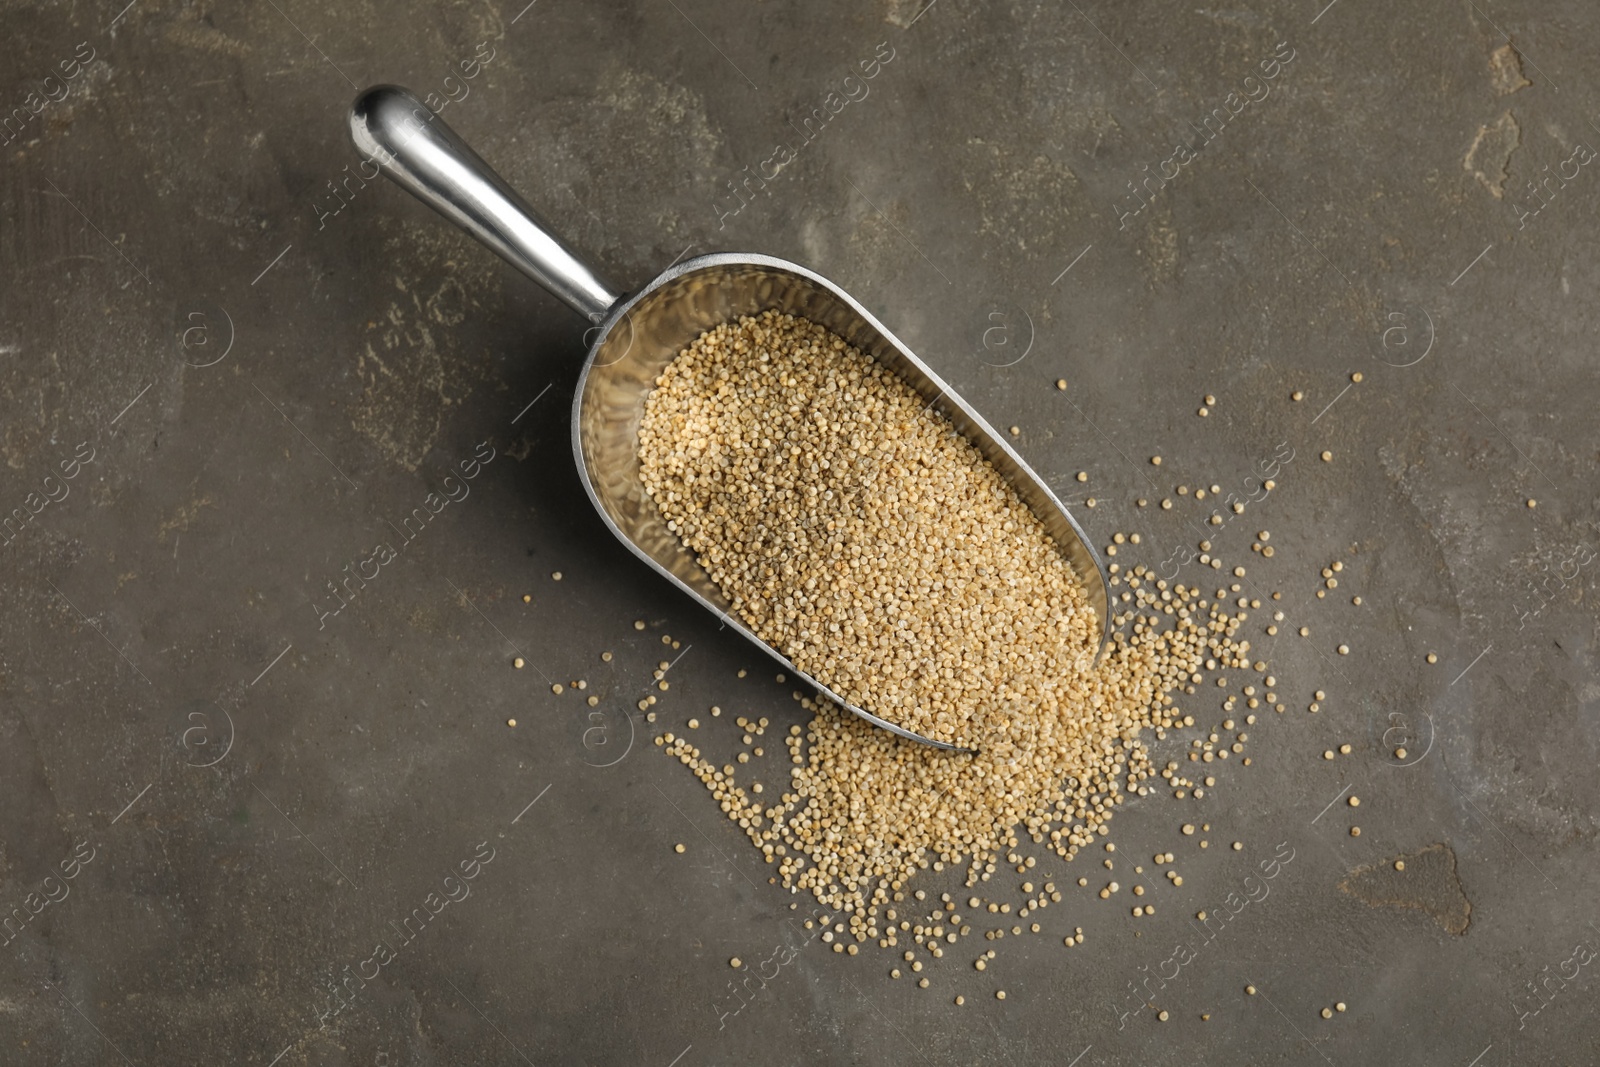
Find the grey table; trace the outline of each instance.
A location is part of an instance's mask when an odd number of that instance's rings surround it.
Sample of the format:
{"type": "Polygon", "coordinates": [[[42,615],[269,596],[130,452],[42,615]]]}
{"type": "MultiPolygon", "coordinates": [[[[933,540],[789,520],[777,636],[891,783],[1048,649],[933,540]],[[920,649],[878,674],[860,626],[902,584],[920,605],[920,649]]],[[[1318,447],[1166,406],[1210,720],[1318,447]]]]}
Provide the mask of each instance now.
{"type": "MultiPolygon", "coordinates": [[[[1596,912],[1595,445],[1597,38],[1593,8],[1577,3],[1302,1],[1219,6],[946,1],[359,4],[11,4],[0,76],[0,449],[5,579],[0,627],[0,1061],[23,1064],[916,1063],[1497,1065],[1595,1062],[1596,912]],[[984,976],[954,951],[925,990],[889,979],[890,953],[837,956],[811,942],[757,854],[650,737],[713,704],[788,726],[804,713],[753,654],[615,545],[580,495],[565,437],[582,327],[568,311],[358,163],[343,127],[356,88],[384,80],[410,85],[623,285],[638,285],[678,257],[719,249],[762,251],[808,264],[852,290],[1014,440],[1101,543],[1138,530],[1118,561],[1157,565],[1193,545],[1213,503],[1175,494],[1178,484],[1244,494],[1270,465],[1277,488],[1215,529],[1216,551],[1281,598],[1248,624],[1288,707],[1253,727],[1251,767],[1226,766],[1203,802],[1157,793],[1129,804],[1113,824],[1122,864],[1145,863],[1154,918],[1075,886],[1099,860],[1041,864],[1068,890],[1038,936],[1009,940],[984,976]],[[654,725],[633,709],[661,658],[674,662],[654,725]],[[728,959],[768,960],[787,962],[735,996],[728,959]],[[1147,865],[1160,850],[1180,852],[1181,888],[1147,865]],[[1275,879],[1247,897],[1243,879],[1276,856],[1275,879]],[[1210,824],[1206,852],[1177,828],[1210,824]]],[[[1183,734],[1156,745],[1156,758],[1183,758],[1183,734]]]]}

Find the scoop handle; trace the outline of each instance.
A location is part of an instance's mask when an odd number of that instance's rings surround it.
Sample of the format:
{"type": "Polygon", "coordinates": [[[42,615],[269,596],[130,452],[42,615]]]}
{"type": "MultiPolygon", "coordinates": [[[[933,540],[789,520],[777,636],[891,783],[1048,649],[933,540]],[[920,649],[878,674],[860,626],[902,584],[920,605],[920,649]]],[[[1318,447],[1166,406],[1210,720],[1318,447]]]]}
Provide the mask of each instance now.
{"type": "Polygon", "coordinates": [[[351,108],[348,125],[357,151],[381,168],[386,176],[446,217],[596,325],[621,298],[621,292],[581,258],[475,151],[407,89],[392,85],[376,85],[359,94],[351,108]]]}

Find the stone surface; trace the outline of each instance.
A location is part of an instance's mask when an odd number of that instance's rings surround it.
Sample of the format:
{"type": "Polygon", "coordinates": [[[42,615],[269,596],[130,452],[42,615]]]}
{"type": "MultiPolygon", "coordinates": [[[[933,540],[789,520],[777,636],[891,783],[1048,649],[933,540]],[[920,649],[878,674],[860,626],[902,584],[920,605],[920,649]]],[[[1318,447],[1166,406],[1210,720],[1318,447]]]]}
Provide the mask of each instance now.
{"type": "Polygon", "coordinates": [[[1470,927],[1471,906],[1460,880],[1454,853],[1447,844],[1434,844],[1415,852],[1386,858],[1377,864],[1370,864],[1355,868],[1339,886],[1342,891],[1374,907],[1389,907],[1420,911],[1449,933],[1462,936],[1470,927]]]}
{"type": "MultiPolygon", "coordinates": [[[[1599,1042],[1591,972],[1597,793],[1595,385],[1596,13],[1586,4],[1240,5],[846,2],[310,4],[11,4],[0,81],[0,514],[8,515],[0,622],[0,955],[0,1061],[19,1064],[868,1063],[1586,1063],[1599,1042]],[[1184,568],[1203,535],[1263,605],[1247,626],[1287,711],[1266,713],[1203,799],[1137,798],[1112,823],[1122,884],[1148,878],[1152,918],[1075,885],[1100,859],[1039,860],[1067,893],[979,974],[969,941],[928,970],[930,989],[888,979],[889,954],[836,955],[794,934],[788,896],[696,782],[648,743],[714,704],[787,727],[801,712],[761,659],[621,549],[586,504],[569,456],[568,405],[584,346],[582,321],[385,181],[362,181],[343,118],[358,87],[384,80],[436,95],[446,119],[618,283],[636,288],[678,257],[719,249],[762,251],[807,263],[854,292],[996,425],[1067,500],[1098,543],[1138,530],[1117,562],[1184,568]],[[1446,843],[1472,912],[1463,936],[1340,892],[1350,870],[1446,843]],[[1250,495],[1272,463],[1277,489],[1219,526],[1179,484],[1250,495]],[[1463,162],[1510,105],[1519,136],[1486,167],[1463,162]],[[805,947],[736,996],[727,960],[781,961],[786,937],[805,947]],[[634,709],[661,658],[677,660],[653,725],[634,709]],[[1263,861],[1289,853],[1264,899],[1228,906],[1263,861]],[[1175,851],[1183,886],[1153,876],[1150,855],[1175,851]],[[882,49],[874,78],[846,82],[882,49]]],[[[1155,745],[1164,762],[1222,719],[1219,694],[1185,698],[1200,726],[1155,745]]]]}

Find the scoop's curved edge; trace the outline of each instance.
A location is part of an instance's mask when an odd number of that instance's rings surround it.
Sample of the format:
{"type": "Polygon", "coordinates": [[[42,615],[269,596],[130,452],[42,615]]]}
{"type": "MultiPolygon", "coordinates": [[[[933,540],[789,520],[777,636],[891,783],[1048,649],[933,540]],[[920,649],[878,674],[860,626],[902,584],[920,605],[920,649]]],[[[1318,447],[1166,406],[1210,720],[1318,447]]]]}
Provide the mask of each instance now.
{"type": "Polygon", "coordinates": [[[742,623],[663,566],[618,526],[593,485],[580,434],[585,388],[598,353],[613,330],[642,299],[673,280],[704,269],[742,265],[767,267],[799,275],[822,287],[857,314],[937,387],[945,402],[960,409],[963,415],[979,428],[1059,510],[1094,564],[1101,585],[1102,625],[1095,658],[1097,663],[1109,640],[1111,628],[1109,580],[1103,560],[1071,512],[1024,459],[971,407],[872,313],[831,280],[794,262],[755,253],[710,253],[675,264],[638,291],[618,302],[598,325],[589,331],[593,338],[576,383],[572,404],[571,439],[578,475],[591,504],[611,533],[634,555],[736,631],[766,652],[774,661],[813,687],[816,692],[870,723],[902,737],[948,751],[971,753],[976,751],[921,736],[846,701],[794,663],[742,623]]]}

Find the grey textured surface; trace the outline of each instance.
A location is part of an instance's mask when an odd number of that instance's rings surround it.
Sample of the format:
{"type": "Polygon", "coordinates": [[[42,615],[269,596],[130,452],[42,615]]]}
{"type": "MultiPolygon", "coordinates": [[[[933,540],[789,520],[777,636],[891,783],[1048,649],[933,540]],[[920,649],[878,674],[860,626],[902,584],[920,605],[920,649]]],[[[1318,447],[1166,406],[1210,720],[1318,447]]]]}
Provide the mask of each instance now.
{"type": "MultiPolygon", "coordinates": [[[[1592,5],[1475,0],[1258,2],[1224,6],[879,1],[401,4],[6,4],[0,181],[0,513],[25,515],[5,531],[0,700],[0,1061],[20,1064],[919,1063],[1492,1065],[1596,1062],[1596,709],[1595,239],[1597,30],[1592,5]],[[1137,529],[1118,562],[1161,565],[1211,511],[1176,484],[1242,491],[1259,463],[1292,448],[1273,493],[1216,531],[1217,550],[1288,616],[1276,641],[1248,626],[1289,710],[1266,715],[1205,799],[1139,798],[1113,822],[1120,869],[1173,849],[1185,884],[1150,876],[1150,919],[1075,886],[1100,860],[1039,858],[1068,894],[980,975],[968,941],[930,970],[931,989],[889,980],[890,952],[838,957],[814,942],[736,1001],[727,959],[768,960],[796,912],[742,836],[649,737],[714,704],[788,725],[802,713],[755,656],[612,542],[578,490],[565,417],[583,341],[579,320],[385,182],[328,187],[355,169],[342,118],[357,87],[382,80],[458,97],[443,116],[623,285],[638,285],[688,251],[757,250],[807,263],[854,293],[971,400],[1067,498],[1098,544],[1137,529]],[[429,493],[461,489],[337,615],[325,584],[365,559],[429,493]],[[894,56],[808,143],[798,127],[882,41],[894,56]],[[1262,861],[1292,849],[1269,890],[1213,935],[1192,916],[1222,906],[1262,861]],[[477,877],[409,941],[389,932],[465,861],[477,877]],[[653,727],[630,709],[648,685],[666,633],[683,645],[653,727]],[[339,1011],[331,989],[386,936],[401,948],[339,1011]],[[726,183],[759,171],[785,143],[795,158],[740,211],[726,183]],[[1127,185],[1159,171],[1180,139],[1201,149],[1140,201],[1127,185]],[[1414,890],[1360,868],[1426,855],[1414,890]],[[1160,972],[1157,1006],[1123,1015],[1132,984],[1160,972]],[[443,480],[487,440],[494,457],[467,483],[443,480]],[[582,678],[602,703],[592,709],[547,683],[582,678]],[[1316,600],[1320,568],[1342,559],[1339,589],[1316,600]],[[1523,77],[1490,58],[1512,35],[1523,77]],[[1248,550],[1264,527],[1275,558],[1248,550]],[[1175,943],[1193,956],[1170,978],[1175,943]]],[[[1179,759],[1192,731],[1156,748],[1179,759]]]]}

